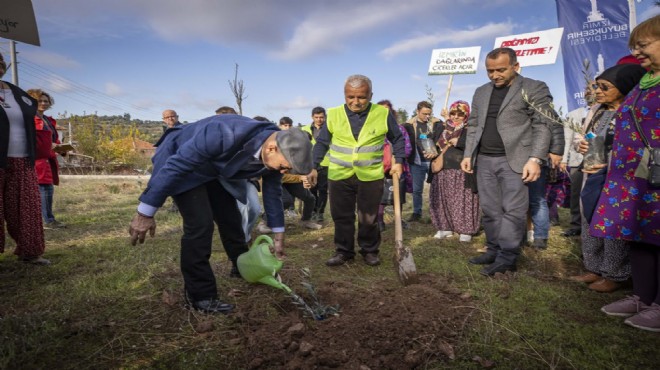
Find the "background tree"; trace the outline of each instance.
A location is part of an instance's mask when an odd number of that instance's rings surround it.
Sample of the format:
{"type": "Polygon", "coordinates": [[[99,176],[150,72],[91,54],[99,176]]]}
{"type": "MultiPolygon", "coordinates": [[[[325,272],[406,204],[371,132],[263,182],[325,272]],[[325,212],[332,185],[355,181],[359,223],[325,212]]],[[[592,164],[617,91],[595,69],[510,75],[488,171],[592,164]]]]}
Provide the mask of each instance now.
{"type": "Polygon", "coordinates": [[[238,80],[237,75],[238,77],[238,69],[239,65],[235,62],[235,76],[233,81],[229,80],[228,82],[232,92],[235,97],[238,109],[238,113],[241,115],[243,114],[242,109],[242,101],[248,98],[244,95],[245,91],[243,80],[238,80]]]}
{"type": "Polygon", "coordinates": [[[71,115],[69,118],[58,116],[59,122],[62,126],[71,124],[71,136],[63,141],[72,140],[76,153],[93,157],[95,164],[105,171],[112,171],[116,168],[123,167],[138,169],[146,169],[151,166],[149,157],[144,155],[136,147],[136,139],[154,142],[162,135],[161,122],[155,121],[140,125],[147,132],[142,132],[137,125],[137,121],[126,121],[127,116],[99,116],[95,115],[79,116],[71,115]]]}
{"type": "Polygon", "coordinates": [[[396,116],[397,120],[399,123],[403,123],[407,121],[409,117],[407,110],[403,108],[399,108],[396,112],[396,116]]]}

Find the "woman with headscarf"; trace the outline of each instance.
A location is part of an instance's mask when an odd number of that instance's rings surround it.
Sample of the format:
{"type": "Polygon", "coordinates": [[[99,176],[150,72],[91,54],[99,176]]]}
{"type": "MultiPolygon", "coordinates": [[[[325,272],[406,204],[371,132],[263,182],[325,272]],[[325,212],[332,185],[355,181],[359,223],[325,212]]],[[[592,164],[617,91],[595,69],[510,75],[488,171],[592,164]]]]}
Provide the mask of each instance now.
{"type": "Polygon", "coordinates": [[[582,236],[582,248],[583,262],[587,273],[571,278],[576,281],[587,283],[589,289],[599,292],[607,293],[617,290],[623,282],[630,278],[630,265],[628,257],[628,243],[623,240],[611,240],[603,238],[594,237],[589,234],[589,225],[592,219],[594,208],[603,188],[603,184],[608,170],[607,160],[611,154],[616,115],[625,97],[639,82],[645,71],[639,64],[621,64],[607,69],[596,78],[596,82],[592,87],[595,93],[596,103],[591,109],[585,120],[583,131],[584,135],[579,135],[575,143],[577,151],[585,156],[583,164],[585,176],[581,194],[581,200],[583,216],[582,236]],[[594,152],[596,140],[600,140],[604,146],[598,154],[603,158],[603,163],[594,165],[589,163],[589,154],[594,152]],[[590,139],[585,139],[591,136],[595,136],[590,139]]]}
{"type": "MultiPolygon", "coordinates": [[[[0,81],[0,252],[4,252],[5,242],[5,228],[17,244],[14,253],[23,262],[40,265],[47,265],[51,262],[41,257],[45,249],[44,233],[42,223],[40,198],[34,165],[36,159],[45,158],[52,147],[39,146],[37,142],[34,121],[37,110],[37,102],[20,88],[5,81],[0,81]]],[[[6,73],[6,63],[0,53],[0,78],[6,73]]]]}
{"type": "Polygon", "coordinates": [[[474,174],[466,174],[460,168],[460,163],[463,158],[467,130],[465,128],[470,112],[470,108],[467,102],[460,100],[452,103],[448,111],[448,118],[444,124],[444,128],[436,139],[437,146],[443,153],[443,169],[429,177],[431,182],[429,207],[432,223],[438,231],[433,237],[439,239],[452,237],[454,232],[460,234],[459,241],[464,242],[470,242],[473,235],[477,233],[480,225],[480,211],[474,174]]]}

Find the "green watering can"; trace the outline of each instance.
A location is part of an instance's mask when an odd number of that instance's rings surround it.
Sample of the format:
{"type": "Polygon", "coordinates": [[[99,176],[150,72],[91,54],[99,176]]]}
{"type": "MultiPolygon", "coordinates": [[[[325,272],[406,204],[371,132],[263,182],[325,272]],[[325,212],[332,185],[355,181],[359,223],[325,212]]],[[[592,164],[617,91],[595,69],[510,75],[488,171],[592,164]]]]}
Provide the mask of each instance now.
{"type": "Polygon", "coordinates": [[[260,235],[254,242],[248,252],[241,254],[237,260],[237,265],[242,278],[251,283],[262,283],[283,290],[290,295],[294,301],[317,320],[321,320],[324,318],[315,312],[302,298],[296,294],[287,286],[280,281],[278,273],[282,269],[283,262],[275,257],[271,252],[270,249],[274,244],[272,239],[266,235],[260,235]]]}
{"type": "Polygon", "coordinates": [[[262,283],[285,291],[291,294],[291,289],[279,281],[277,273],[282,269],[283,262],[275,257],[269,250],[274,244],[272,239],[266,235],[260,235],[254,242],[248,252],[242,254],[238,257],[237,264],[241,276],[247,281],[251,283],[262,283]]]}

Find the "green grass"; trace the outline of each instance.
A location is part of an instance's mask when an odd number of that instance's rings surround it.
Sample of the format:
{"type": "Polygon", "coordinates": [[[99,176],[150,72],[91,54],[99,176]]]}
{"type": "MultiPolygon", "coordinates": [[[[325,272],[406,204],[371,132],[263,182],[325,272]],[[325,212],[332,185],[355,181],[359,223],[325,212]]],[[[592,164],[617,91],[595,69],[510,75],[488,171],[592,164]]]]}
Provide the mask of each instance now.
{"type": "MultiPolygon", "coordinates": [[[[178,215],[162,211],[157,214],[157,236],[141,246],[130,247],[126,228],[135,211],[136,199],[147,181],[65,179],[56,190],[55,213],[59,220],[70,226],[65,230],[46,230],[47,248],[45,256],[54,263],[48,267],[31,266],[18,262],[12,254],[12,240],[4,255],[0,255],[0,369],[90,368],[235,369],[246,368],[249,349],[235,340],[251,329],[243,317],[205,316],[181,308],[181,279],[178,262],[181,226],[178,215]],[[199,330],[204,323],[212,325],[213,331],[199,330]]],[[[484,242],[483,234],[470,245],[432,239],[434,231],[428,220],[404,231],[404,244],[412,247],[419,273],[432,273],[455,289],[471,296],[472,315],[460,336],[456,360],[441,366],[458,369],[482,368],[475,357],[494,362],[499,369],[625,369],[654,368],[660,361],[660,335],[629,328],[620,319],[608,317],[599,311],[601,306],[629,294],[629,289],[610,294],[597,294],[565,278],[581,271],[580,250],[576,240],[559,237],[560,228],[552,227],[549,250],[540,252],[525,249],[516,274],[494,279],[479,276],[479,268],[466,262],[484,242]]],[[[332,253],[332,227],[304,233],[300,228],[291,228],[287,235],[288,257],[282,275],[296,281],[298,268],[309,267],[316,282],[349,281],[352,286],[367,289],[374,284],[399,286],[389,257],[392,253],[393,233],[390,228],[383,235],[383,265],[371,269],[358,262],[342,269],[340,276],[322,264],[332,253]]],[[[226,278],[229,268],[216,234],[212,262],[220,290],[240,289],[243,295],[238,302],[260,302],[251,306],[250,315],[278,315],[282,293],[264,286],[247,286],[244,282],[226,278]]],[[[409,214],[410,201],[404,209],[404,215],[409,214]]],[[[567,213],[562,209],[561,218],[567,219],[567,213]]]]}

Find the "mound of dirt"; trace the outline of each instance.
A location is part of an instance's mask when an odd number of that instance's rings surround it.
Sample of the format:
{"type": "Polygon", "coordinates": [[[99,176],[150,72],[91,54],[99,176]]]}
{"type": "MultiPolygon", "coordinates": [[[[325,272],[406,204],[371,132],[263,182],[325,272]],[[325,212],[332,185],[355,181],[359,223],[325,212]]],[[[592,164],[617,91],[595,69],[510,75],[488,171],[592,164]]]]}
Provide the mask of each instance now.
{"type": "Polygon", "coordinates": [[[408,369],[449,361],[454,358],[454,347],[463,328],[473,309],[468,294],[464,294],[432,274],[421,274],[419,284],[407,286],[392,286],[391,281],[384,282],[382,286],[359,287],[348,283],[330,283],[317,287],[318,295],[325,304],[340,305],[340,313],[320,321],[304,318],[292,303],[283,298],[279,304],[282,310],[280,315],[251,315],[250,303],[241,306],[237,318],[244,330],[243,344],[248,349],[244,362],[249,369],[283,368],[288,369],[330,368],[371,369],[408,369]]]}

